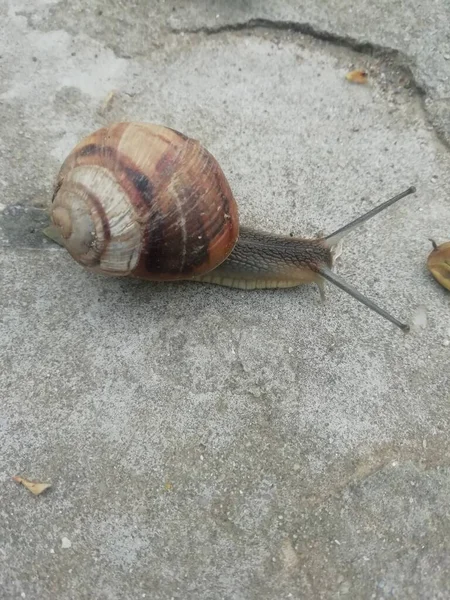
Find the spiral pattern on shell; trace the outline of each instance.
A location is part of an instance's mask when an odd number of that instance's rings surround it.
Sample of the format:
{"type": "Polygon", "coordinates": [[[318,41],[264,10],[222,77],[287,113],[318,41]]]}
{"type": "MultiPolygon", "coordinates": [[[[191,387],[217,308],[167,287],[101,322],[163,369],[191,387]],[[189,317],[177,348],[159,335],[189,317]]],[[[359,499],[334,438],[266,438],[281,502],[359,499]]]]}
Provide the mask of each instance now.
{"type": "Polygon", "coordinates": [[[237,205],[225,176],[215,158],[197,141],[165,126],[142,123],[117,123],[92,133],[75,146],[61,167],[52,199],[51,218],[64,240],[65,247],[76,261],[89,269],[111,275],[126,275],[155,280],[169,280],[184,279],[209,272],[226,259],[235,245],[239,230],[237,205]]]}

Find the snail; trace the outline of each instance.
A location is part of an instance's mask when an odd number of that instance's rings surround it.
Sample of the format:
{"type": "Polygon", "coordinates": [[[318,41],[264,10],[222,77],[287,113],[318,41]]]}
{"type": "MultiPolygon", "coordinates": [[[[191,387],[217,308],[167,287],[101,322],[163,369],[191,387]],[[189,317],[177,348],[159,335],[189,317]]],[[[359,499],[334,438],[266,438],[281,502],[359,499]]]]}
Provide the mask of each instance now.
{"type": "Polygon", "coordinates": [[[429,270],[437,281],[446,289],[450,291],[450,242],[446,242],[438,246],[434,240],[430,240],[432,244],[433,248],[428,257],[427,264],[429,270]]]}
{"type": "Polygon", "coordinates": [[[94,272],[115,276],[127,276],[158,281],[192,280],[245,289],[284,288],[309,283],[317,283],[322,299],[324,279],[331,282],[403,330],[408,332],[409,326],[401,322],[361,294],[332,270],[343,236],[355,227],[416,190],[412,187],[375,208],[327,237],[312,239],[286,237],[239,226],[237,205],[229,184],[218,162],[199,142],[173,129],[160,125],[137,122],[120,122],[97,130],[80,141],[65,159],[58,174],[50,207],[51,226],[45,231],[46,235],[66,248],[75,261],[94,272]]]}

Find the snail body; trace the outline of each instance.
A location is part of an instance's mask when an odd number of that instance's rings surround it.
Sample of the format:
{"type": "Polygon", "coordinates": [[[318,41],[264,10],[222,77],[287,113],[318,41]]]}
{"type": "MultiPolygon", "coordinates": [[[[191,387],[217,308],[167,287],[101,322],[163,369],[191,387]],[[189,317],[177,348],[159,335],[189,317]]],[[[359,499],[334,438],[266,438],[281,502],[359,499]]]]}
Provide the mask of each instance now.
{"type": "Polygon", "coordinates": [[[239,225],[238,208],[229,184],[217,160],[198,142],[173,129],[159,125],[132,122],[113,124],[93,132],[78,143],[64,161],[58,174],[50,209],[53,226],[46,234],[65,247],[76,261],[89,270],[107,275],[134,277],[156,281],[195,280],[244,289],[257,289],[295,286],[315,282],[322,292],[323,280],[327,279],[403,329],[408,328],[360,294],[332,271],[336,248],[343,235],[351,229],[415,190],[410,188],[327,237],[316,239],[291,238],[258,231],[239,225]]]}

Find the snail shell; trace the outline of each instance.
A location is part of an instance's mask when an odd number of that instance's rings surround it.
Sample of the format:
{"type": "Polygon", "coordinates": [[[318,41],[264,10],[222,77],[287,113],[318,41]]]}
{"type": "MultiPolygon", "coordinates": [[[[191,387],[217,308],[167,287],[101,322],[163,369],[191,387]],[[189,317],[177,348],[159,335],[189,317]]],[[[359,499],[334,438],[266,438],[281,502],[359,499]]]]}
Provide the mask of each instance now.
{"type": "Polygon", "coordinates": [[[237,205],[225,176],[215,158],[197,141],[167,127],[142,123],[117,123],[96,131],[79,142],[65,160],[59,172],[51,206],[51,219],[63,239],[64,246],[78,263],[94,271],[110,275],[131,276],[154,280],[176,280],[204,274],[214,269],[230,255],[238,237],[239,229],[237,205]]]}

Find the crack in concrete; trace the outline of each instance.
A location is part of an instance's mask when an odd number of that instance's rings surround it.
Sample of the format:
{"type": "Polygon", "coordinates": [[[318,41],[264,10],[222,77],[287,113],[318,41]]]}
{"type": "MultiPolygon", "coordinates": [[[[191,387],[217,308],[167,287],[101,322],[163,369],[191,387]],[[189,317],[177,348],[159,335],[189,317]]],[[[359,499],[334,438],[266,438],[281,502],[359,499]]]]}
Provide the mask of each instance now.
{"type": "Polygon", "coordinates": [[[274,20],[262,18],[255,18],[243,22],[231,23],[214,27],[203,26],[196,28],[190,28],[186,29],[171,27],[169,31],[176,34],[195,34],[216,35],[229,32],[242,32],[254,30],[260,28],[301,34],[342,47],[344,47],[369,56],[386,58],[396,62],[395,66],[403,71],[410,78],[414,91],[421,95],[426,94],[426,89],[416,81],[412,71],[412,61],[409,56],[400,50],[366,41],[360,41],[349,36],[340,35],[326,30],[316,28],[312,24],[305,22],[274,20]]]}
{"type": "Polygon", "coordinates": [[[290,33],[296,33],[348,49],[367,56],[385,60],[407,77],[408,83],[407,87],[417,94],[421,102],[421,106],[427,122],[433,129],[436,136],[446,149],[450,149],[450,136],[434,120],[431,111],[425,103],[426,98],[435,101],[431,96],[428,87],[423,83],[419,83],[413,71],[415,63],[406,53],[398,49],[368,41],[361,41],[350,36],[342,35],[318,28],[307,22],[288,21],[263,18],[255,18],[249,20],[221,25],[215,27],[203,26],[196,28],[185,28],[169,27],[168,32],[175,34],[191,34],[196,35],[201,34],[212,36],[226,33],[249,32],[260,29],[290,33]]]}
{"type": "Polygon", "coordinates": [[[450,462],[447,458],[449,452],[445,451],[441,456],[440,450],[445,447],[442,438],[436,438],[430,447],[424,447],[421,439],[413,440],[411,444],[406,444],[402,447],[390,446],[385,447],[381,446],[372,448],[366,457],[362,457],[360,461],[339,480],[332,484],[331,488],[321,493],[309,495],[306,500],[313,507],[321,506],[331,499],[336,498],[346,490],[353,490],[384,471],[393,470],[412,470],[418,475],[424,475],[441,470],[450,470],[450,462]]]}
{"type": "MultiPolygon", "coordinates": [[[[373,57],[379,57],[393,61],[396,67],[402,71],[409,79],[413,90],[423,97],[427,92],[425,87],[417,82],[412,71],[412,61],[408,55],[400,50],[368,41],[359,41],[355,38],[320,29],[307,22],[288,21],[263,18],[254,18],[241,22],[229,23],[215,27],[201,26],[197,28],[179,28],[169,26],[166,31],[173,34],[203,34],[211,36],[229,32],[242,32],[255,30],[259,28],[301,34],[342,47],[373,57]]],[[[19,11],[15,14],[26,18],[28,27],[34,30],[41,29],[32,23],[32,13],[25,11],[19,11]]],[[[113,51],[118,58],[132,59],[129,53],[122,53],[116,48],[110,45],[105,45],[113,51]]],[[[143,56],[139,52],[137,56],[143,56]]]]}
{"type": "MultiPolygon", "coordinates": [[[[226,33],[249,32],[260,29],[290,33],[295,33],[351,50],[370,57],[380,58],[388,62],[408,79],[406,87],[419,97],[424,115],[427,122],[432,128],[438,140],[444,145],[446,149],[450,149],[450,134],[444,129],[434,114],[431,106],[427,106],[425,102],[427,99],[434,102],[443,100],[433,98],[427,85],[423,82],[419,82],[414,73],[415,63],[411,57],[401,50],[366,40],[362,41],[350,36],[338,34],[331,31],[319,28],[308,22],[304,22],[263,18],[254,18],[239,22],[234,22],[216,26],[182,27],[169,26],[161,29],[161,33],[178,35],[185,34],[214,36],[226,33]]],[[[110,49],[117,58],[128,60],[145,56],[141,51],[133,55],[122,52],[116,44],[103,44],[105,48],[110,49]]],[[[32,13],[25,11],[19,11],[15,14],[26,18],[28,28],[36,30],[47,31],[32,22],[32,13]]],[[[75,36],[78,32],[71,28],[67,29],[62,29],[75,36]]]]}

